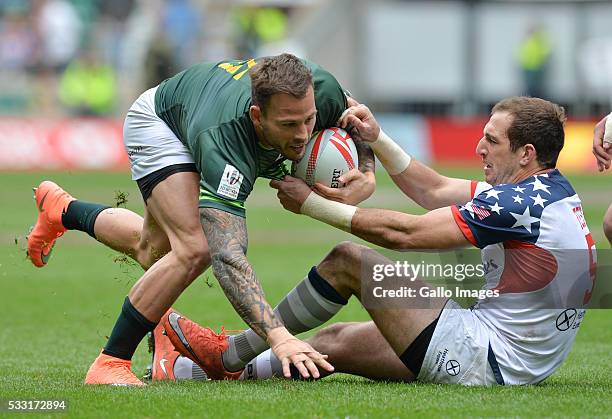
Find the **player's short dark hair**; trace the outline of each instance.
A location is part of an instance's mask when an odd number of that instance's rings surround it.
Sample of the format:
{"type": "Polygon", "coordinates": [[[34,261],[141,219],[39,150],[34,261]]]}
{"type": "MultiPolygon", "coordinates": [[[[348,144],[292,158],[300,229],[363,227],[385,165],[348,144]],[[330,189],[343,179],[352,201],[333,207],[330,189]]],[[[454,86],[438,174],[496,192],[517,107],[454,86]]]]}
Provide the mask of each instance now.
{"type": "Polygon", "coordinates": [[[249,72],[251,78],[252,90],[251,96],[253,104],[259,106],[264,113],[272,95],[281,93],[285,93],[300,99],[305,97],[309,87],[313,86],[312,74],[309,68],[298,58],[292,54],[284,53],[277,56],[267,57],[260,60],[249,72]]]}
{"type": "Polygon", "coordinates": [[[514,118],[507,132],[512,152],[527,144],[532,144],[536,151],[538,164],[546,168],[555,168],[558,156],[564,145],[564,128],[566,117],[564,108],[547,100],[531,97],[512,97],[501,100],[493,107],[491,114],[498,112],[507,112],[514,118]]]}

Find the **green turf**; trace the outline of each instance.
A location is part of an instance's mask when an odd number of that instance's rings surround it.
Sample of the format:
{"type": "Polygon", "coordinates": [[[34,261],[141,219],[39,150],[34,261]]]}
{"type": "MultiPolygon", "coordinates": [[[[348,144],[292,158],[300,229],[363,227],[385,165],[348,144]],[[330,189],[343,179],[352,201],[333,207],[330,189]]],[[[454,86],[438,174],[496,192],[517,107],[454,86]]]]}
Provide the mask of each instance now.
{"type": "MultiPolygon", "coordinates": [[[[542,385],[518,388],[469,388],[416,384],[407,385],[378,383],[344,375],[329,377],[320,382],[290,382],[279,380],[256,382],[157,383],[143,389],[85,387],[81,384],[86,370],[104,344],[127,292],[139,275],[139,269],[115,260],[117,255],[98,244],[84,234],[71,232],[59,241],[49,266],[43,269],[33,268],[24,256],[24,234],[36,215],[30,187],[49,176],[82,199],[113,203],[117,192],[128,192],[128,208],[141,212],[139,192],[126,174],[85,173],[24,174],[3,172],[0,193],[0,287],[2,322],[0,329],[0,399],[64,399],[68,401],[68,415],[75,417],[335,417],[466,416],[608,416],[612,414],[612,375],[609,368],[612,333],[609,310],[590,310],[582,326],[572,353],[560,370],[542,385]]],[[[250,241],[249,256],[271,302],[275,303],[336,243],[351,237],[307,218],[284,212],[264,182],[260,182],[254,195],[247,204],[250,241]]],[[[202,280],[196,281],[175,306],[201,323],[217,327],[223,324],[230,329],[242,328],[243,324],[224,298],[218,285],[210,278],[211,288],[202,280]]],[[[600,249],[610,246],[602,240],[601,219],[611,198],[609,176],[577,176],[571,180],[583,198],[586,216],[600,249]]],[[[401,197],[387,179],[381,176],[378,192],[366,205],[416,210],[401,197]]],[[[367,320],[367,313],[353,301],[334,321],[367,320]]],[[[142,344],[134,360],[135,371],[143,371],[149,358],[142,344]]],[[[478,173],[455,170],[449,173],[469,177],[478,177],[478,173]]]]}

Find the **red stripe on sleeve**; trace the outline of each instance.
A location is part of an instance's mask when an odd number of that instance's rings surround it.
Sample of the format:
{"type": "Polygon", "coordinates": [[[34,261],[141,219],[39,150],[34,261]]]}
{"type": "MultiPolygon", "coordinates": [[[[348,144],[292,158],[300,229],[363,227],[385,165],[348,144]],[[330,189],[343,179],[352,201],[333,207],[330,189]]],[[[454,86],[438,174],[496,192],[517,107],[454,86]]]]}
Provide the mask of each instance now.
{"type": "Polygon", "coordinates": [[[471,199],[473,199],[475,195],[476,190],[478,183],[478,181],[472,180],[471,183],[471,189],[470,193],[471,199]]]}
{"type": "Polygon", "coordinates": [[[453,217],[456,223],[465,237],[476,247],[478,247],[477,242],[473,234],[456,205],[452,205],[451,209],[453,217]]]}

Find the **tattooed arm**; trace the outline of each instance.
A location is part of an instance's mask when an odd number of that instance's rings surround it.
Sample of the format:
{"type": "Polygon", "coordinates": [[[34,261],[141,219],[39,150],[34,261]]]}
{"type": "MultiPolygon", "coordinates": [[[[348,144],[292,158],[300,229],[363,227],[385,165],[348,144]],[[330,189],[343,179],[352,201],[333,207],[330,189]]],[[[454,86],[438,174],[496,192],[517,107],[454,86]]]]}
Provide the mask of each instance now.
{"type": "Polygon", "coordinates": [[[374,153],[370,146],[365,142],[360,140],[357,132],[356,131],[350,135],[355,139],[355,145],[357,149],[359,161],[359,171],[363,173],[375,173],[375,160],[374,153]]]}
{"type": "Polygon", "coordinates": [[[289,363],[293,363],[304,377],[309,377],[309,372],[317,379],[319,375],[316,365],[332,372],[334,368],[325,361],[325,357],[313,349],[310,345],[295,338],[290,334],[276,316],[265,298],[263,290],[246,256],[247,244],[248,244],[246,222],[244,218],[214,208],[200,208],[200,219],[209,245],[213,270],[226,296],[240,317],[259,335],[267,341],[283,365],[285,376],[290,378],[289,363]]]}

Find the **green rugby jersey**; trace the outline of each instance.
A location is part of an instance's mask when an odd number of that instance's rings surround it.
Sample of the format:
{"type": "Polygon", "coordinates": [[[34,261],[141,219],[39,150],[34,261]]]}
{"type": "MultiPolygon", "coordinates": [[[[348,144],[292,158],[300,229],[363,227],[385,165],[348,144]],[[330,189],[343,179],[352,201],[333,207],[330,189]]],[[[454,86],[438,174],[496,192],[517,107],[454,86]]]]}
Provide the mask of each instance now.
{"type": "MultiPolygon", "coordinates": [[[[252,190],[257,177],[279,179],[287,173],[284,157],[276,151],[263,148],[259,143],[248,113],[251,102],[251,84],[248,70],[256,64],[257,59],[245,61],[233,60],[215,63],[202,63],[191,67],[160,84],[155,96],[155,111],[190,151],[201,176],[200,187],[200,207],[215,208],[245,217],[245,201],[252,190]]],[[[333,126],[347,107],[346,97],[342,88],[334,77],[316,64],[302,60],[312,71],[317,112],[315,131],[333,126]]]]}

